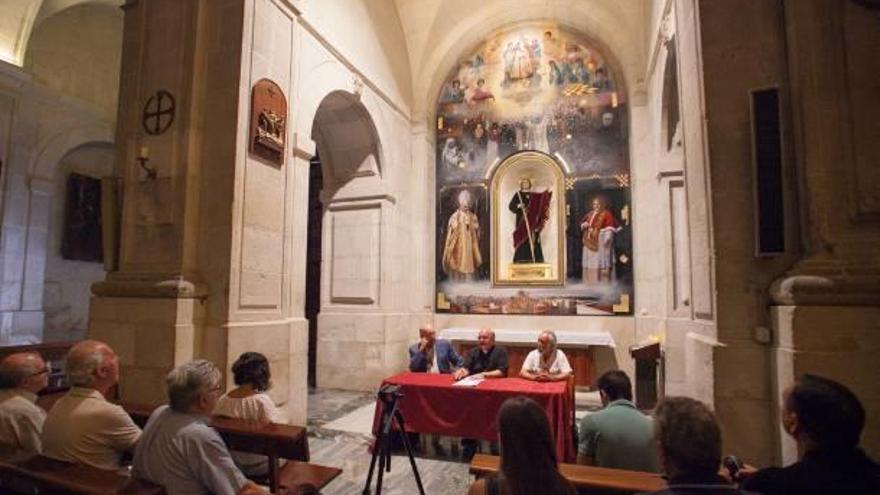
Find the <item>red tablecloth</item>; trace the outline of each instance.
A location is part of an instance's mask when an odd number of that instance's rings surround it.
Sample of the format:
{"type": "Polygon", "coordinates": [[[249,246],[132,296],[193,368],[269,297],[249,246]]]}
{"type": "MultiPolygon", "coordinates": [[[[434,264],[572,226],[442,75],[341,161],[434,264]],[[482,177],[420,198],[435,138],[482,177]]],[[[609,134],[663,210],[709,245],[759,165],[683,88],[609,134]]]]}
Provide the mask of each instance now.
{"type": "MultiPolygon", "coordinates": [[[[573,437],[573,405],[565,382],[535,382],[517,378],[486,379],[476,387],[453,386],[452,375],[406,372],[387,378],[382,383],[399,385],[404,396],[399,401],[398,406],[404,417],[406,430],[416,432],[497,441],[496,413],[506,399],[518,396],[526,396],[536,401],[547,413],[552,434],[555,438],[559,462],[574,462],[575,448],[573,437]]],[[[381,410],[378,400],[374,421],[374,434],[378,429],[381,410]]]]}

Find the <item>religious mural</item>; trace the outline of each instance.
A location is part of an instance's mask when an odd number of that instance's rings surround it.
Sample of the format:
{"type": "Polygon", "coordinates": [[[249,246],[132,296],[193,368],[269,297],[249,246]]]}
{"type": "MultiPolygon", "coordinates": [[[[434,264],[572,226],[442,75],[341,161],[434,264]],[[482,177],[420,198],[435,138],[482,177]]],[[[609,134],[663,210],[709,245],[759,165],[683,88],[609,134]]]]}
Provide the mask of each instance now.
{"type": "Polygon", "coordinates": [[[437,216],[437,310],[441,312],[588,315],[632,314],[632,238],[626,94],[602,53],[588,42],[552,24],[519,27],[494,34],[454,68],[440,91],[437,106],[436,138],[437,216]]]}

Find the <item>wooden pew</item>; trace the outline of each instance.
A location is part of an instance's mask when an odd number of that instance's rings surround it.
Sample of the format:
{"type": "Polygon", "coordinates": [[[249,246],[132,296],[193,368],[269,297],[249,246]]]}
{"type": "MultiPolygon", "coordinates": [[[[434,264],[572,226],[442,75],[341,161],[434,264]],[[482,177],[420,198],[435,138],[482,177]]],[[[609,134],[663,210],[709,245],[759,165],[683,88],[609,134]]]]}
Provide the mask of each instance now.
{"type": "Polygon", "coordinates": [[[165,495],[164,489],[158,485],[114,472],[60,461],[6,446],[0,445],[0,493],[23,493],[93,495],[165,495]]]}
{"type": "MultiPolygon", "coordinates": [[[[666,488],[666,482],[659,474],[597,467],[573,464],[559,464],[560,473],[574,485],[581,493],[599,492],[632,493],[651,492],[666,488]]],[[[499,468],[500,458],[496,456],[481,454],[476,454],[473,459],[470,466],[470,473],[480,478],[496,472],[499,468]]]]}
{"type": "MultiPolygon", "coordinates": [[[[292,487],[309,483],[321,488],[341,474],[342,470],[338,468],[309,464],[309,453],[307,431],[304,427],[277,423],[264,424],[216,416],[211,418],[211,426],[216,429],[230,449],[245,452],[263,455],[269,459],[268,485],[273,493],[277,493],[280,486],[292,487]],[[279,462],[282,458],[290,460],[279,468],[279,462]]],[[[136,423],[143,428],[155,406],[139,404],[124,403],[121,404],[136,423]]]]}

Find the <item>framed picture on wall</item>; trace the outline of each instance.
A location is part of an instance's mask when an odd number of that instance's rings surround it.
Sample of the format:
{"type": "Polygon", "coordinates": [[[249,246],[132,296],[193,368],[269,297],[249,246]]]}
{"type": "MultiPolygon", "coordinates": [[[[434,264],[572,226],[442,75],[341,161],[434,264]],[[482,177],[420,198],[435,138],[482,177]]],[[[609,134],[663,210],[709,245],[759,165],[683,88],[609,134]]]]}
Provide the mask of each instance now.
{"type": "Polygon", "coordinates": [[[558,163],[550,156],[537,151],[526,151],[513,155],[499,165],[492,175],[491,186],[492,255],[491,272],[493,286],[563,285],[565,278],[565,212],[564,173],[558,163]]]}

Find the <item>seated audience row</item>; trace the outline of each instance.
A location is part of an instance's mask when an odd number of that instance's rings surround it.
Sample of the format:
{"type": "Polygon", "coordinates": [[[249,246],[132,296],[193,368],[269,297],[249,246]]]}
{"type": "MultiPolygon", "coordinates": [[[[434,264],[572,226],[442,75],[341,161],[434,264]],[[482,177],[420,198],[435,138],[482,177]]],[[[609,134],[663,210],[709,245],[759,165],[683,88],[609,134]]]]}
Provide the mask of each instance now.
{"type": "Polygon", "coordinates": [[[71,388],[53,406],[48,414],[35,404],[38,392],[47,386],[48,367],[37,353],[14,353],[0,361],[0,443],[60,460],[124,473],[123,456],[133,454],[133,475],[163,485],[168,494],[212,493],[226,495],[266,493],[244,475],[265,475],[269,469],[266,457],[228,451],[219,434],[207,423],[212,414],[261,422],[284,422],[284,417],[266,393],[271,384],[269,363],[262,354],[249,352],[242,355],[232,367],[236,388],[221,397],[221,372],[210,361],[196,360],[174,369],[167,376],[168,405],[160,407],[150,416],[143,433],[121,406],[109,402],[106,398],[119,379],[119,360],[114,351],[105,343],[89,339],[72,347],[66,361],[66,371],[71,388]]]}

